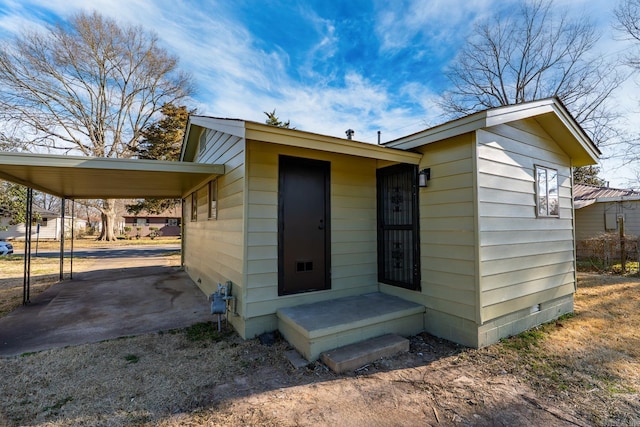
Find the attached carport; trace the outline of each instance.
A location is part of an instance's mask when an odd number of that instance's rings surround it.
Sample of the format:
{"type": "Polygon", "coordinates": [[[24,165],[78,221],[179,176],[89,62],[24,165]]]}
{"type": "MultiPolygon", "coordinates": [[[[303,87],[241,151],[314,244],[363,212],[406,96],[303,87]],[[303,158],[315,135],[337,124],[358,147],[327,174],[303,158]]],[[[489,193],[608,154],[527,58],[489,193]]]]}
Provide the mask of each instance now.
{"type": "MultiPolygon", "coordinates": [[[[188,162],[109,158],[98,158],[44,154],[2,153],[0,155],[0,179],[27,186],[27,219],[32,218],[31,196],[34,189],[62,198],[62,215],[64,215],[64,201],[80,199],[182,198],[209,180],[224,173],[224,165],[203,164],[188,162]]],[[[31,241],[29,228],[27,229],[25,247],[24,304],[29,301],[31,241]]],[[[62,278],[64,251],[64,238],[61,238],[60,253],[60,273],[62,278]]],[[[28,220],[26,226],[30,227],[32,221],[28,220]]]]}

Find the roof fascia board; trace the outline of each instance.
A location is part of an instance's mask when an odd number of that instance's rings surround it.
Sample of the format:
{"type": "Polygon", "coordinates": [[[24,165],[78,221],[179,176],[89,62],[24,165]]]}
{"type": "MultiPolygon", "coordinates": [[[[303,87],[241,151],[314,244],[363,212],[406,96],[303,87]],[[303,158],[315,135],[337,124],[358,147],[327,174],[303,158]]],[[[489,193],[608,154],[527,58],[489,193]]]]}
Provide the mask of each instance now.
{"type": "MultiPolygon", "coordinates": [[[[183,162],[187,156],[187,151],[190,146],[189,142],[191,137],[191,128],[192,130],[191,122],[192,119],[190,114],[188,117],[184,135],[183,136],[181,151],[179,161],[183,162]]],[[[189,154],[189,160],[193,160],[193,156],[189,154]]]]}
{"type": "Polygon", "coordinates": [[[203,116],[191,116],[191,124],[205,128],[214,129],[243,139],[245,136],[246,121],[235,119],[226,119],[203,116]]]}
{"type": "Polygon", "coordinates": [[[480,112],[469,116],[464,117],[454,121],[445,123],[423,131],[386,143],[388,147],[400,149],[411,149],[428,144],[474,131],[481,128],[486,127],[487,119],[486,112],[480,112]]]}
{"type": "Polygon", "coordinates": [[[15,153],[0,153],[0,178],[23,185],[63,198],[85,199],[102,198],[175,198],[182,197],[186,187],[193,187],[196,183],[200,185],[213,177],[223,175],[226,167],[220,164],[201,164],[197,163],[131,159],[97,158],[15,153]],[[116,177],[117,183],[107,181],[110,176],[116,177]],[[59,179],[50,180],[50,176],[58,176],[59,179]],[[144,183],[134,184],[142,179],[144,183]]]}
{"type": "Polygon", "coordinates": [[[246,139],[302,148],[324,151],[355,156],[418,165],[422,157],[421,154],[376,145],[352,140],[346,140],[339,138],[291,129],[283,128],[251,122],[246,122],[246,139]]]}
{"type": "Polygon", "coordinates": [[[180,157],[180,161],[191,161],[195,158],[197,146],[200,136],[200,132],[192,130],[196,127],[200,130],[207,128],[215,130],[242,138],[245,138],[245,121],[236,119],[231,119],[217,118],[205,116],[190,115],[187,124],[187,126],[183,140],[183,145],[180,157]]]}
{"type": "Polygon", "coordinates": [[[139,159],[105,158],[74,156],[66,156],[42,154],[0,153],[0,165],[65,168],[135,171],[144,172],[178,172],[212,174],[224,174],[224,165],[214,164],[204,164],[189,162],[182,162],[155,160],[139,159]]]}
{"type": "Polygon", "coordinates": [[[498,125],[529,118],[534,118],[553,113],[554,118],[565,127],[568,132],[581,147],[592,161],[596,163],[601,153],[584,131],[574,120],[563,105],[555,98],[548,98],[542,100],[500,107],[475,113],[393,141],[387,143],[390,147],[406,149],[410,149],[466,133],[473,132],[479,129],[498,125]]]}
{"type": "Polygon", "coordinates": [[[640,196],[620,196],[616,197],[606,197],[594,199],[596,203],[618,202],[636,201],[640,201],[640,196]]]}
{"type": "Polygon", "coordinates": [[[486,111],[487,115],[486,127],[494,126],[528,118],[538,115],[555,111],[551,99],[536,102],[517,104],[498,108],[486,111]]]}
{"type": "Polygon", "coordinates": [[[482,128],[498,125],[529,117],[546,112],[552,111],[553,98],[539,101],[505,106],[478,112],[445,123],[387,143],[391,147],[406,149],[416,148],[416,147],[478,130],[482,128]]]}
{"type": "Polygon", "coordinates": [[[587,135],[584,131],[569,114],[568,111],[558,103],[554,105],[554,110],[561,121],[574,137],[583,147],[588,153],[593,160],[596,163],[602,153],[587,135]]]}

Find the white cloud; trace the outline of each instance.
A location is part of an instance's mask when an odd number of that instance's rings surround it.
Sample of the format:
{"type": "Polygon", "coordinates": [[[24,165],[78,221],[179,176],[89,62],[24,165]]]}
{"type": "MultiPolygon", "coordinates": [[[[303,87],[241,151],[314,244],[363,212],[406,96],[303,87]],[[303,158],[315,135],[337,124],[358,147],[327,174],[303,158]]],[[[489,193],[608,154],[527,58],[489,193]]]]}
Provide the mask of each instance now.
{"type": "MultiPolygon", "coordinates": [[[[356,67],[350,68],[338,63],[326,75],[318,72],[317,65],[335,61],[344,40],[339,40],[337,24],[321,16],[307,5],[299,5],[296,12],[307,26],[314,41],[296,70],[292,70],[292,61],[286,49],[255,38],[246,23],[234,18],[233,4],[225,1],[194,2],[179,0],[140,0],[134,1],[94,0],[88,4],[85,0],[4,0],[0,24],[0,34],[16,33],[25,28],[43,26],[45,21],[64,17],[90,7],[111,18],[155,31],[165,46],[180,58],[181,67],[194,75],[199,86],[195,102],[200,114],[264,121],[263,111],[276,110],[281,120],[288,120],[299,129],[341,137],[348,128],[356,130],[355,139],[376,143],[378,130],[382,131],[382,140],[386,141],[441,123],[443,119],[430,82],[413,80],[397,82],[392,70],[386,80],[374,80],[356,67]],[[305,78],[301,81],[294,77],[299,73],[305,78]]],[[[458,46],[476,21],[494,13],[498,7],[511,7],[520,0],[475,0],[408,0],[403,2],[379,1],[376,6],[375,27],[381,55],[388,55],[405,48],[415,56],[435,54],[452,57],[452,46],[458,46]]],[[[608,1],[560,0],[559,4],[596,17],[603,34],[599,48],[609,56],[626,48],[622,42],[613,40],[608,13],[612,6],[608,1]]],[[[625,114],[629,113],[628,126],[631,131],[639,132],[636,118],[640,108],[639,82],[629,80],[617,94],[616,103],[625,114]]],[[[628,176],[633,168],[611,164],[607,160],[602,167],[614,186],[616,177],[628,176]]]]}
{"type": "Polygon", "coordinates": [[[435,48],[448,49],[452,43],[465,37],[465,30],[472,28],[475,21],[481,19],[494,12],[497,4],[506,4],[502,2],[481,0],[431,0],[426,2],[422,0],[411,0],[406,2],[384,2],[378,11],[378,19],[377,32],[380,39],[382,50],[392,50],[406,47],[417,36],[431,49],[435,48]]]}

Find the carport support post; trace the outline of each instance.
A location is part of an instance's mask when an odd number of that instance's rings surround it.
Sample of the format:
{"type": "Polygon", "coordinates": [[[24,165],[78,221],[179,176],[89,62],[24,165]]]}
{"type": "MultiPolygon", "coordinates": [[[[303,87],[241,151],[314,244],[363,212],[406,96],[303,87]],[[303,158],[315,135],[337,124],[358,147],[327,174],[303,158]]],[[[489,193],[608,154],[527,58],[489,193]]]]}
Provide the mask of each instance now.
{"type": "Polygon", "coordinates": [[[72,281],[73,277],[73,259],[74,241],[75,209],[75,200],[71,198],[71,232],[70,255],[70,278],[72,281]]]}
{"type": "Polygon", "coordinates": [[[64,260],[64,243],[65,235],[64,237],[65,231],[65,200],[64,196],[61,200],[61,222],[60,245],[60,273],[59,277],[60,281],[64,280],[64,274],[63,270],[64,260]]]}
{"type": "Polygon", "coordinates": [[[33,189],[28,186],[26,196],[25,230],[25,241],[24,264],[23,291],[23,305],[30,303],[30,275],[31,253],[31,243],[32,221],[32,207],[33,189]]]}

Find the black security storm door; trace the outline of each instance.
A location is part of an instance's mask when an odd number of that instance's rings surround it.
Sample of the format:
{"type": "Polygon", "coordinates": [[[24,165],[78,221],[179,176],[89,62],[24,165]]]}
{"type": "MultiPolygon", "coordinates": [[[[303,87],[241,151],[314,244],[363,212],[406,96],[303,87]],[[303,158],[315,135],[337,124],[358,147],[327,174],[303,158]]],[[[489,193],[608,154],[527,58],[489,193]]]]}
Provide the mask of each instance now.
{"type": "Polygon", "coordinates": [[[377,173],[378,257],[378,278],[380,282],[413,290],[420,290],[419,221],[418,212],[417,177],[417,166],[402,164],[379,169],[377,173]]]}

